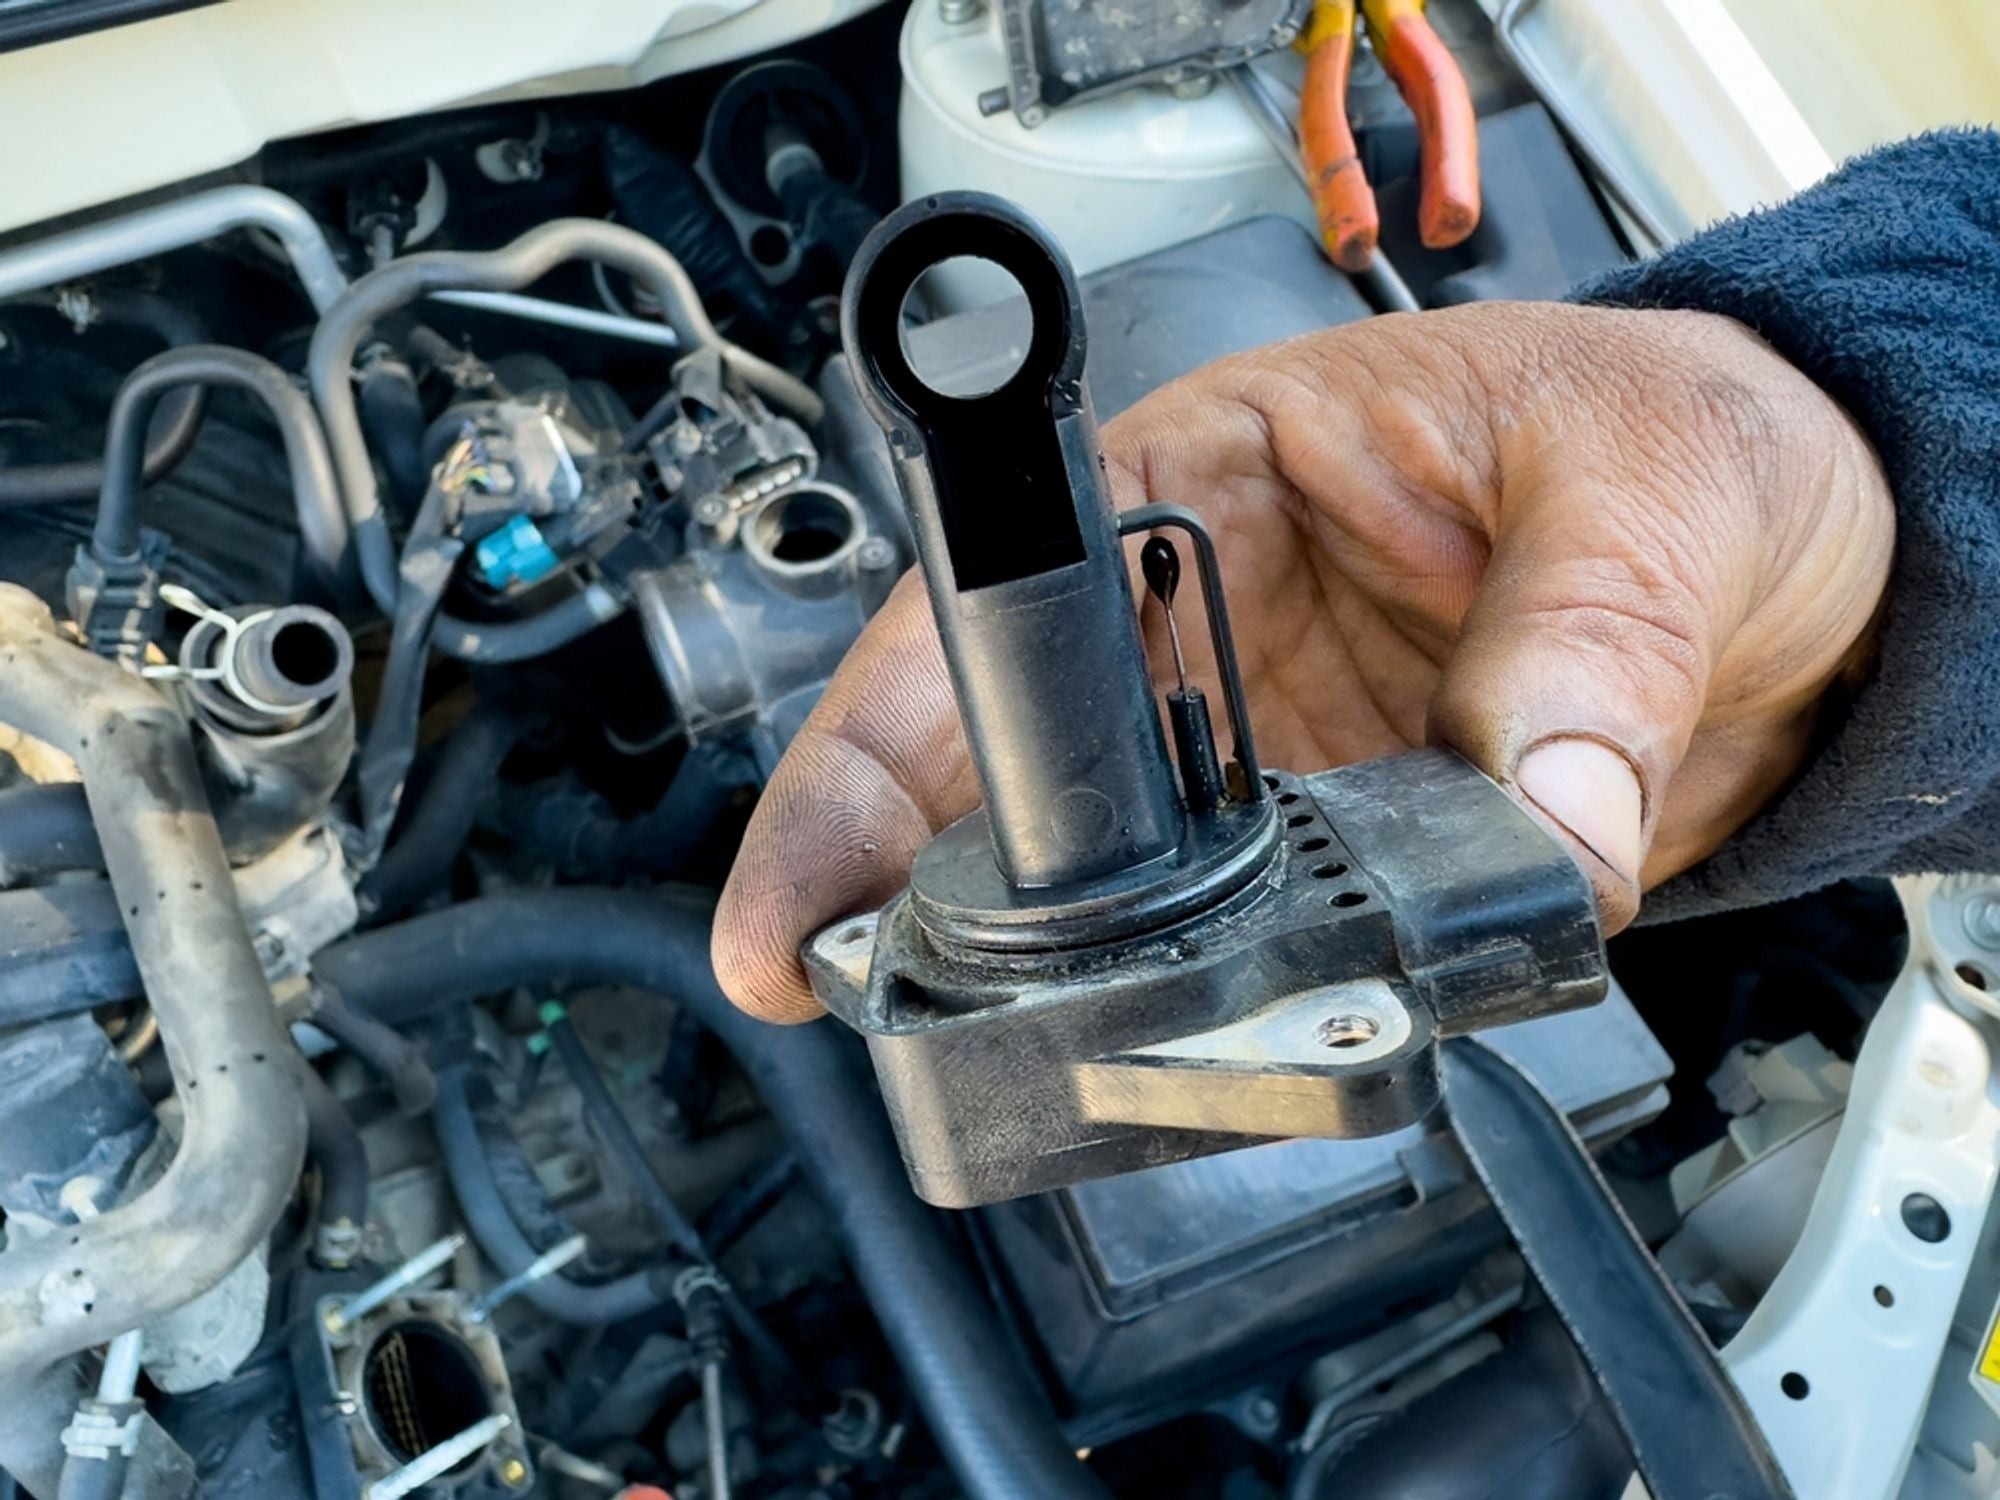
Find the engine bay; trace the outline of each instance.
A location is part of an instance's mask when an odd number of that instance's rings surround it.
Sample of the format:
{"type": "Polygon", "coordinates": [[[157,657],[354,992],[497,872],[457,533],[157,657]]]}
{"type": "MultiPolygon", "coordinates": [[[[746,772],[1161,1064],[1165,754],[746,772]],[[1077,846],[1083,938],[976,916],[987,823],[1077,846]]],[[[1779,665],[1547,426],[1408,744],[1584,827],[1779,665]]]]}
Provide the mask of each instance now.
{"type": "MultiPolygon", "coordinates": [[[[926,109],[975,48],[1000,66],[999,14],[915,0],[761,55],[630,88],[479,105],[278,141],[216,176],[8,234],[0,251],[0,1425],[0,1496],[553,1497],[1181,1496],[1226,1499],[1624,1495],[1636,1469],[1627,1434],[1476,1149],[1436,1113],[1356,1138],[1210,1142],[1090,1174],[913,1197],[868,1052],[840,1025],[766,1026],[729,1006],[708,965],[713,900],[758,794],[845,652],[919,554],[896,465],[838,314],[849,266],[897,203],[955,186],[1020,190],[1031,160],[960,183],[977,151],[926,109]]],[[[1606,1000],[1506,1013],[1485,1041],[1592,1157],[1716,1356],[1774,1284],[1828,1165],[1864,1032],[1905,966],[1903,909],[1879,882],[1611,943],[1606,1000]]],[[[1630,256],[1629,226],[1472,4],[1432,7],[1470,79],[1486,198],[1479,230],[1444,251],[1417,242],[1415,123],[1380,73],[1356,75],[1354,110],[1394,280],[1336,270],[1284,163],[1154,184],[1145,243],[1071,240],[1098,418],[1223,355],[1410,306],[1553,297],[1630,256]]],[[[1020,299],[992,295],[986,267],[919,281],[897,331],[905,358],[937,392],[992,391],[1030,340],[1020,299]]],[[[1104,54],[1074,79],[1009,70],[983,113],[1068,130],[1071,111],[1220,105],[1174,58],[1104,54]]],[[[1256,5],[1204,44],[1219,69],[1295,10],[1256,5]]],[[[1320,906],[1375,888],[1322,859],[1320,906]]],[[[1089,211],[1050,174],[1051,222],[1089,211]]]]}

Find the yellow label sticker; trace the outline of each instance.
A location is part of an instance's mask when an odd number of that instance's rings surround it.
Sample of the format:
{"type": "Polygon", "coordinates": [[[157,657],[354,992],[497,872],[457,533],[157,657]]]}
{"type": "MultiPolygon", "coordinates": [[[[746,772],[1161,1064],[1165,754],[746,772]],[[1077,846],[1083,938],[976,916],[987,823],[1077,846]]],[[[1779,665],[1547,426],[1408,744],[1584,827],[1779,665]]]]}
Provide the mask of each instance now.
{"type": "Polygon", "coordinates": [[[1987,1380],[2000,1385],[2000,1316],[1996,1316],[1994,1323],[1989,1327],[1977,1367],[1978,1375],[1987,1380]]]}

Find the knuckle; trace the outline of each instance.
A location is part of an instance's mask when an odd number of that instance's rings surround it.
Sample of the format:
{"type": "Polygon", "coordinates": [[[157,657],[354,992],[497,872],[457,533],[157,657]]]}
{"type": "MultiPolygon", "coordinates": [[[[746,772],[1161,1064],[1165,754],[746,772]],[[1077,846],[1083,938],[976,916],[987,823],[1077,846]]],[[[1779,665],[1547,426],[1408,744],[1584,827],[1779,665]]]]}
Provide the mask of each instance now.
{"type": "Polygon", "coordinates": [[[1564,586],[1545,591],[1526,611],[1527,622],[1588,653],[1604,669],[1624,676],[1650,701],[1664,700],[1683,710],[1698,709],[1705,699],[1710,675],[1710,659],[1700,614],[1681,585],[1630,559],[1589,559],[1564,572],[1564,586]]]}

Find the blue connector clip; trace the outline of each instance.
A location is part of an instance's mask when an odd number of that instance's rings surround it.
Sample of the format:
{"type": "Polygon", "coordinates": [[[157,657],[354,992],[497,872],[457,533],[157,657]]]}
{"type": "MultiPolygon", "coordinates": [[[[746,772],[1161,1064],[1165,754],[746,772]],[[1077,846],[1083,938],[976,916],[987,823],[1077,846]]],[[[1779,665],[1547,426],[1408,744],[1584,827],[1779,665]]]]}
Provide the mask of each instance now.
{"type": "Polygon", "coordinates": [[[552,574],[560,565],[560,559],[533,521],[525,515],[517,515],[496,531],[478,542],[475,548],[475,563],[483,580],[492,588],[499,589],[536,583],[552,574]]]}

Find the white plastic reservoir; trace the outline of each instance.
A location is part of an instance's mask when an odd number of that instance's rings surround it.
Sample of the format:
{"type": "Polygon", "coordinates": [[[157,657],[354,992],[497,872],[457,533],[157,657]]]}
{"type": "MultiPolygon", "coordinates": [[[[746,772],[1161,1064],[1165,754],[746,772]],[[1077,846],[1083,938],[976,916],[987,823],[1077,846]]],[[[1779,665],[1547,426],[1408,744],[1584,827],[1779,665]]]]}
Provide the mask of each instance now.
{"type": "MultiPolygon", "coordinates": [[[[971,22],[947,24],[935,0],[916,0],[906,18],[899,49],[903,78],[899,120],[903,196],[908,200],[951,189],[987,190],[1018,202],[1058,236],[1080,275],[1266,213],[1286,214],[1311,227],[1312,215],[1303,190],[1232,91],[1223,87],[1200,99],[1179,100],[1164,89],[1147,87],[1052,112],[1045,123],[1029,131],[1008,111],[982,118],[977,96],[1005,85],[1008,71],[996,13],[990,4],[971,22]]],[[[960,261],[928,274],[924,289],[940,313],[996,301],[1013,289],[1007,277],[979,263],[960,261]]]]}

